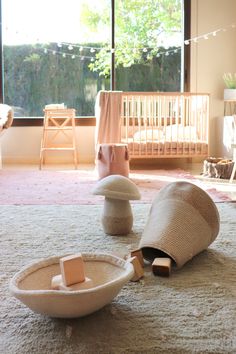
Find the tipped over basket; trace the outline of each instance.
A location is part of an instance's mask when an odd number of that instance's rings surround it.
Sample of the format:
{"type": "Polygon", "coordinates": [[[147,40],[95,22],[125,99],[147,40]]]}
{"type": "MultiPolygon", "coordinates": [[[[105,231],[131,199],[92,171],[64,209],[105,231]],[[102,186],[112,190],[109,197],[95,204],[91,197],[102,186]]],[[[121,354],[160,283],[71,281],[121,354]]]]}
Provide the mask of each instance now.
{"type": "Polygon", "coordinates": [[[205,249],[214,241],[219,231],[219,214],[216,205],[208,194],[203,190],[197,186],[191,183],[183,181],[178,181],[169,184],[160,190],[153,202],[146,225],[145,226],[139,246],[142,251],[144,258],[152,262],[157,257],[170,257],[178,268],[182,267],[186,262],[205,249]]]}

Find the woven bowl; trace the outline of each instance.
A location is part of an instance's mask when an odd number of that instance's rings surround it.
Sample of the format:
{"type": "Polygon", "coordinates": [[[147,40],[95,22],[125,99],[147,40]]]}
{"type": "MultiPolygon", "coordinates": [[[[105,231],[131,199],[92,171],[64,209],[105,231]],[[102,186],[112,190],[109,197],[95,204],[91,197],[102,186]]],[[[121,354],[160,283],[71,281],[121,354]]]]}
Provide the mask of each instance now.
{"type": "Polygon", "coordinates": [[[106,254],[82,254],[84,262],[86,276],[92,279],[93,283],[93,288],[73,291],[51,290],[51,281],[52,277],[60,273],[59,259],[65,256],[47,258],[32,264],[24,268],[13,276],[10,282],[10,293],[35,312],[52,317],[69,318],[81,317],[93,313],[112,301],[127,281],[131,279],[134,273],[132,264],[115,256],[106,254]]]}

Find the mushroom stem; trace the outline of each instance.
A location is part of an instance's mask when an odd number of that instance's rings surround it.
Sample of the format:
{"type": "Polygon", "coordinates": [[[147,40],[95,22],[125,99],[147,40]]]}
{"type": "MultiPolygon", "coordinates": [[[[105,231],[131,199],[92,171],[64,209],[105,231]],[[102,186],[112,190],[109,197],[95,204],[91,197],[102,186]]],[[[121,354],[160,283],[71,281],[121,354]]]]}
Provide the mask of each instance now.
{"type": "Polygon", "coordinates": [[[131,208],[129,200],[121,200],[109,198],[105,197],[103,213],[102,218],[102,222],[103,228],[105,233],[111,235],[123,235],[127,234],[131,231],[133,223],[133,217],[131,208]]]}

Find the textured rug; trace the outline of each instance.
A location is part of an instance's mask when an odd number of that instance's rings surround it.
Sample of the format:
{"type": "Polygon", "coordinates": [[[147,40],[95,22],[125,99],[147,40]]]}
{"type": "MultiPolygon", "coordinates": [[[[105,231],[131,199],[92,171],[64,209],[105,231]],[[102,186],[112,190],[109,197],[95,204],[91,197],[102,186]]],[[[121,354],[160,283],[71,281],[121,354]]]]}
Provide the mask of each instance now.
{"type": "MultiPolygon", "coordinates": [[[[60,205],[83,204],[99,204],[103,203],[103,197],[93,196],[91,192],[98,179],[97,174],[95,170],[61,170],[56,171],[46,170],[38,171],[40,170],[0,170],[0,204],[5,205],[47,205],[56,204],[60,205]]],[[[163,170],[140,171],[131,171],[130,177],[137,185],[140,191],[142,198],[136,203],[150,203],[155,195],[155,193],[167,184],[173,181],[180,180],[187,180],[196,184],[207,192],[215,202],[222,202],[231,201],[231,198],[226,194],[218,189],[208,181],[205,182],[195,178],[189,173],[180,169],[172,170],[163,170]]]]}
{"type": "Polygon", "coordinates": [[[236,243],[235,238],[236,220],[236,203],[220,203],[216,205],[220,211],[221,223],[220,234],[208,250],[196,256],[181,269],[173,272],[169,278],[154,277],[148,264],[145,268],[144,278],[139,282],[130,282],[125,285],[113,302],[97,312],[84,318],[72,319],[52,319],[33,312],[16,299],[9,295],[8,286],[9,280],[20,268],[33,261],[45,257],[70,253],[95,251],[118,252],[137,245],[141,236],[150,208],[149,204],[132,204],[134,219],[133,232],[126,237],[108,236],[103,233],[100,221],[102,205],[20,206],[0,206],[0,237],[1,241],[0,256],[0,301],[1,305],[0,318],[0,353],[5,354],[101,354],[128,354],[132,353],[143,354],[175,354],[206,353],[229,354],[236,352],[235,304],[236,288],[235,278],[236,270],[236,243]]]}

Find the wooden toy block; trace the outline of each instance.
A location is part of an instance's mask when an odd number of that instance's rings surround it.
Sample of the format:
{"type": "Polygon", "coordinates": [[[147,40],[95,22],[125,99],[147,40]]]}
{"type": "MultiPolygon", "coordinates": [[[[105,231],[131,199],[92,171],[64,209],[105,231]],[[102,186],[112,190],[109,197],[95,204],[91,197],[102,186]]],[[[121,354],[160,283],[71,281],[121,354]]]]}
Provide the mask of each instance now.
{"type": "Polygon", "coordinates": [[[168,277],[170,275],[171,269],[171,259],[167,257],[162,257],[164,258],[159,257],[161,258],[155,258],[152,264],[152,270],[154,275],[164,276],[168,277]]]}
{"type": "Polygon", "coordinates": [[[135,255],[138,259],[142,267],[144,267],[144,263],[142,251],[139,249],[134,249],[136,250],[131,250],[131,257],[135,257],[135,255]]]}
{"type": "Polygon", "coordinates": [[[93,282],[91,278],[85,277],[85,280],[82,282],[74,284],[70,286],[65,286],[63,282],[62,275],[60,274],[55,276],[54,276],[51,281],[51,288],[54,290],[74,291],[77,290],[89,289],[89,288],[93,287],[93,282]]]}
{"type": "Polygon", "coordinates": [[[85,281],[84,267],[84,263],[81,254],[75,254],[77,255],[72,255],[64,257],[60,259],[60,265],[62,277],[63,282],[65,286],[69,286],[78,283],[85,281]]]}
{"type": "Polygon", "coordinates": [[[143,269],[140,263],[138,258],[135,256],[136,257],[131,257],[131,258],[127,260],[132,263],[134,268],[134,275],[132,279],[130,280],[133,281],[137,281],[141,278],[143,277],[144,273],[143,269]]]}

